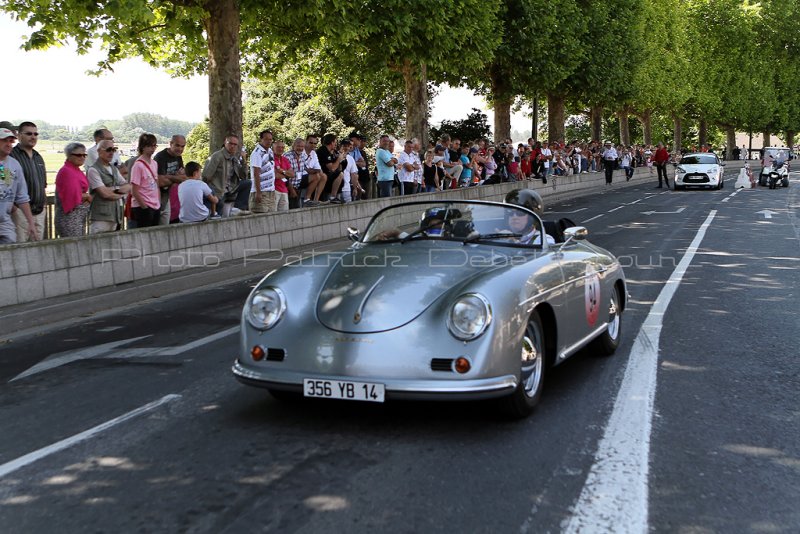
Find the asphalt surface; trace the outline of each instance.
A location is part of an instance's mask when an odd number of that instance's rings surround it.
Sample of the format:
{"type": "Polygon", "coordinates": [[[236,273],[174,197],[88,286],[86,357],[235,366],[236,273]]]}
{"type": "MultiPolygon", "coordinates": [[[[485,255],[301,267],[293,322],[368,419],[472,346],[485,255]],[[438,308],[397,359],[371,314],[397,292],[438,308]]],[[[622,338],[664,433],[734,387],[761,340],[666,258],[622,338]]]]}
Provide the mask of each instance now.
{"type": "MultiPolygon", "coordinates": [[[[658,532],[800,532],[800,366],[799,359],[800,174],[794,172],[790,189],[733,191],[734,176],[728,176],[723,191],[670,191],[643,184],[549,206],[548,218],[568,217],[590,229],[590,240],[619,256],[629,281],[630,305],[623,317],[623,343],[615,356],[603,360],[583,351],[549,372],[542,403],[530,418],[513,422],[498,416],[492,403],[389,403],[377,405],[338,401],[281,402],[233,380],[229,369],[238,349],[236,329],[243,302],[256,277],[154,300],[8,339],[0,348],[0,532],[561,532],[569,522],[593,464],[639,328],[710,211],[717,211],[663,318],[647,478],[649,531],[658,532]],[[96,427],[155,401],[163,403],[106,429],[96,427]],[[82,439],[59,443],[89,431],[82,439]]],[[[619,523],[611,531],[625,532],[629,525],[619,523]]]]}

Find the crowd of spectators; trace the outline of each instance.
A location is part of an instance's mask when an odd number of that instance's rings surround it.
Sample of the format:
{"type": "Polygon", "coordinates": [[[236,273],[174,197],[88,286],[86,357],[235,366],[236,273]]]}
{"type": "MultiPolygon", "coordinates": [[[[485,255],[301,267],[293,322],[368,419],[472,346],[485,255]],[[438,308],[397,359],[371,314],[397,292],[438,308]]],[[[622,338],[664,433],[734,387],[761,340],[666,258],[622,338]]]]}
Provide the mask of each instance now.
{"type": "MultiPolygon", "coordinates": [[[[512,181],[540,180],[555,187],[557,177],[588,173],[606,172],[606,183],[611,183],[613,170],[622,168],[628,181],[636,167],[661,168],[666,150],[647,145],[614,146],[609,142],[539,142],[532,139],[515,145],[510,138],[495,144],[486,139],[463,140],[444,135],[428,144],[424,151],[418,138],[398,142],[384,134],[373,152],[364,136],[354,132],[342,140],[332,133],[293,139],[290,144],[275,138],[270,129],[260,132],[254,149],[248,155],[238,136],[227,136],[222,147],[211,154],[204,164],[182,161],[187,139],[180,135],[173,136],[167,147],[157,152],[157,139],[151,134],[142,134],[138,140],[137,155],[123,162],[111,131],[101,128],[94,133],[95,144],[88,148],[80,143],[69,143],[64,150],[66,160],[56,176],[54,224],[58,237],[111,232],[129,228],[202,221],[248,213],[267,213],[328,204],[342,204],[370,198],[413,194],[512,181]]],[[[43,238],[46,179],[45,163],[35,148],[38,135],[36,124],[27,121],[17,126],[2,122],[0,132],[0,243],[24,242],[43,238]]]]}

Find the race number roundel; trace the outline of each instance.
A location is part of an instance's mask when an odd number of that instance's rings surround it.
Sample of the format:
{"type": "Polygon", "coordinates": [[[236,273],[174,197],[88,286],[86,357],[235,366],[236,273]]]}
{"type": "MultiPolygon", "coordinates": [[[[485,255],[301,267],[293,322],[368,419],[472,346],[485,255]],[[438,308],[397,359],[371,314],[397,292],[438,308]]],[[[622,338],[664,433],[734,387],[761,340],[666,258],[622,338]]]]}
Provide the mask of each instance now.
{"type": "Polygon", "coordinates": [[[587,321],[590,327],[594,327],[599,315],[601,297],[600,292],[601,292],[600,285],[599,275],[591,265],[587,265],[586,269],[585,286],[585,308],[587,321]]]}

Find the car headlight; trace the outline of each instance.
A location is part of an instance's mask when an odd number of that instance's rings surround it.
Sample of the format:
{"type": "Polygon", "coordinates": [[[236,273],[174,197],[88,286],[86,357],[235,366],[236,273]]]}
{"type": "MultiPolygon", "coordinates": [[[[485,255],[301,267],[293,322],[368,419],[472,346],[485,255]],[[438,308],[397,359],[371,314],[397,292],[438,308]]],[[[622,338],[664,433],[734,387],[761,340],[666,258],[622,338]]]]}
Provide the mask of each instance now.
{"type": "Polygon", "coordinates": [[[487,299],[479,294],[472,293],[460,296],[451,306],[447,322],[448,328],[453,336],[461,340],[468,340],[475,339],[483,333],[492,320],[491,307],[487,299]]]}
{"type": "Polygon", "coordinates": [[[707,170],[707,175],[709,176],[717,174],[718,170],[719,170],[718,167],[712,167],[707,170]]]}
{"type": "Polygon", "coordinates": [[[686,172],[686,170],[682,167],[681,166],[677,166],[676,168],[676,172],[679,174],[685,174],[686,172]]]}
{"type": "Polygon", "coordinates": [[[283,292],[279,289],[271,287],[265,287],[255,291],[248,300],[246,307],[246,316],[250,324],[257,329],[264,330],[272,328],[279,321],[286,309],[286,301],[283,292]]]}

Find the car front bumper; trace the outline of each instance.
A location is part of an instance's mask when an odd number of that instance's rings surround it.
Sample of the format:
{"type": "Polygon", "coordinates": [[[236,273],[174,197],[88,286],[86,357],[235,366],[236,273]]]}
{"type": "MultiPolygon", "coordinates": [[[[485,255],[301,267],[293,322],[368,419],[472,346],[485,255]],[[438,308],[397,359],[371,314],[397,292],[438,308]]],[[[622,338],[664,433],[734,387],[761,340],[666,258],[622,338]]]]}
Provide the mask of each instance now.
{"type": "Polygon", "coordinates": [[[511,394],[517,386],[517,378],[512,375],[464,380],[430,379],[403,379],[380,377],[322,375],[288,370],[271,370],[267,372],[247,366],[237,359],[231,370],[238,380],[247,385],[278,390],[303,393],[303,379],[311,379],[372,382],[384,384],[387,399],[424,400],[475,400],[501,397],[511,394]]]}
{"type": "Polygon", "coordinates": [[[675,184],[679,186],[690,187],[694,186],[697,187],[718,187],[722,176],[717,175],[710,176],[704,173],[688,173],[686,174],[676,174],[675,179],[675,184]]]}

